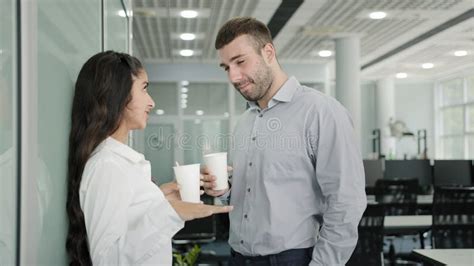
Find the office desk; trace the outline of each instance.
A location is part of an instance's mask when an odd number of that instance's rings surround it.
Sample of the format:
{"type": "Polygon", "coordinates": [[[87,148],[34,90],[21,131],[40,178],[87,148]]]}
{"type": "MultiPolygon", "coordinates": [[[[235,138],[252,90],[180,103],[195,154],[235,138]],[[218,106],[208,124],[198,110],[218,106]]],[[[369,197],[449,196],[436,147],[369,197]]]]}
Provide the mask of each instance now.
{"type": "Polygon", "coordinates": [[[384,230],[385,234],[401,233],[403,234],[418,233],[424,231],[430,230],[432,223],[432,215],[405,215],[403,216],[385,216],[384,225],[384,230]]]}
{"type": "MultiPolygon", "coordinates": [[[[417,195],[417,204],[420,205],[432,205],[433,199],[433,195],[417,195]]],[[[374,195],[367,195],[367,203],[370,204],[376,204],[375,197],[374,195]]]]}
{"type": "Polygon", "coordinates": [[[436,265],[454,265],[458,266],[465,265],[470,265],[470,266],[474,265],[474,249],[414,249],[413,254],[424,262],[432,263],[436,265]]]}

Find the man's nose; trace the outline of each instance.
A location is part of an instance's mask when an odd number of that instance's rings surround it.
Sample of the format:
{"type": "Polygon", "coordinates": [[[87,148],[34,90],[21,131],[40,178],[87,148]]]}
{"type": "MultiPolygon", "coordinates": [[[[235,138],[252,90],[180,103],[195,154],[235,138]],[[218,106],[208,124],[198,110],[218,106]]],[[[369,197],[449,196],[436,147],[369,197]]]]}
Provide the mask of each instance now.
{"type": "Polygon", "coordinates": [[[229,68],[229,72],[228,73],[229,79],[232,83],[236,83],[241,81],[242,77],[241,73],[238,69],[234,68],[229,68]]]}

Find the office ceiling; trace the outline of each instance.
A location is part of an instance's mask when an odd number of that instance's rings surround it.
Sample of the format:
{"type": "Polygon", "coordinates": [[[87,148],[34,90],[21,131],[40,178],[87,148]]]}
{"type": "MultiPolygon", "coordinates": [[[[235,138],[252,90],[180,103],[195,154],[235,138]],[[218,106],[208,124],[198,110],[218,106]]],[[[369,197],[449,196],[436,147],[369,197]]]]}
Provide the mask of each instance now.
{"type": "MultiPolygon", "coordinates": [[[[335,50],[335,38],[349,36],[360,36],[362,73],[365,78],[380,78],[394,75],[399,72],[406,72],[408,77],[425,78],[433,78],[474,64],[474,0],[304,0],[283,26],[274,39],[279,61],[285,63],[322,63],[334,61],[334,55],[324,58],[317,55],[320,50],[335,50]],[[383,11],[387,13],[386,18],[377,20],[369,19],[368,14],[374,11],[383,11]],[[420,65],[427,62],[435,64],[432,69],[423,69],[420,65]],[[456,50],[467,50],[467,56],[454,56],[456,50]]],[[[134,52],[147,62],[171,63],[180,62],[217,62],[217,54],[214,48],[214,39],[220,26],[228,19],[235,16],[251,16],[268,23],[283,2],[279,0],[133,0],[133,42],[134,52]],[[179,12],[186,9],[198,10],[198,17],[189,19],[180,17],[179,12]],[[180,33],[196,33],[196,40],[184,41],[179,38],[180,33]],[[179,54],[180,49],[194,49],[194,56],[184,57],[179,54]]]]}

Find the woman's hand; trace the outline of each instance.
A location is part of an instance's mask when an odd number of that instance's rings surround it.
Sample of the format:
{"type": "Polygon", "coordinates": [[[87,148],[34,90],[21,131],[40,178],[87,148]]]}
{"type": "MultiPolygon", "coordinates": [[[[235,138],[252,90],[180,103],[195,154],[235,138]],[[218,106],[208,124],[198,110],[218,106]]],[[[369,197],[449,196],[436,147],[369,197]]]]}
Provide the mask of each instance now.
{"type": "Polygon", "coordinates": [[[218,213],[227,213],[233,210],[233,206],[221,206],[207,205],[200,203],[191,203],[180,201],[170,201],[171,206],[172,206],[181,218],[185,221],[189,221],[194,219],[203,218],[218,213]]]}
{"type": "Polygon", "coordinates": [[[158,188],[160,188],[164,195],[167,200],[171,202],[172,201],[182,200],[181,199],[179,192],[179,185],[175,182],[170,182],[168,183],[163,184],[158,188]]]}

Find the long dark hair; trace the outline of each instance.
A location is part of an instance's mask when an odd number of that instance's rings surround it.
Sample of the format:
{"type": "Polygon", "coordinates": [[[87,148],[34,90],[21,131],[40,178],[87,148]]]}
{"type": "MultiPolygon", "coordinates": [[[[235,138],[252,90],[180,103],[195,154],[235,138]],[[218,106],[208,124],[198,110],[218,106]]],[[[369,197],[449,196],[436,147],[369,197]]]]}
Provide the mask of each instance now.
{"type": "Polygon", "coordinates": [[[79,73],[75,86],[71,117],[71,129],[69,137],[68,170],[68,190],[66,208],[69,221],[68,233],[66,243],[66,249],[70,259],[70,265],[93,265],[89,251],[87,236],[83,212],[80,207],[79,188],[86,163],[94,149],[109,136],[118,129],[124,109],[131,99],[131,90],[133,83],[133,76],[137,76],[143,67],[139,60],[129,55],[110,51],[105,51],[92,56],[83,66],[79,73]]]}

